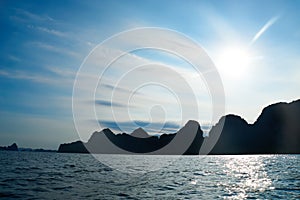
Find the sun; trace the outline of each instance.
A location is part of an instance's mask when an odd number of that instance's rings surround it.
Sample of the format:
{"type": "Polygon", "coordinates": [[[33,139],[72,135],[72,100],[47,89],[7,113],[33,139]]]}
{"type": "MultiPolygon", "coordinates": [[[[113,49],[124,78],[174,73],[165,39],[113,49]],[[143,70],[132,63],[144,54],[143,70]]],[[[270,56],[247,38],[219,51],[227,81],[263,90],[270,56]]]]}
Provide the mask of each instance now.
{"type": "Polygon", "coordinates": [[[250,54],[246,49],[241,47],[235,46],[236,47],[231,47],[225,48],[222,50],[218,56],[216,64],[222,76],[224,76],[227,78],[233,78],[238,79],[243,78],[246,74],[250,61],[250,54]]]}

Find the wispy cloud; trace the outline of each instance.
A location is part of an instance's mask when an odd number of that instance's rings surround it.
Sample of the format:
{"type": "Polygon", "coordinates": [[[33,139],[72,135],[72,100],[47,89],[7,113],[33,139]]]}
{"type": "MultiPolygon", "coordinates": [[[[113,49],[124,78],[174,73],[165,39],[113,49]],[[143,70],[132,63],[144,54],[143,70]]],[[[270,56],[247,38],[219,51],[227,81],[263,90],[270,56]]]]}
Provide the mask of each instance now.
{"type": "Polygon", "coordinates": [[[250,44],[251,45],[258,39],[259,39],[264,32],[268,29],[281,17],[277,16],[274,16],[276,17],[273,17],[259,30],[255,35],[252,40],[250,44]]]}
{"type": "Polygon", "coordinates": [[[128,106],[127,104],[123,104],[110,101],[102,100],[95,100],[95,104],[107,107],[128,107],[128,106]]]}
{"type": "Polygon", "coordinates": [[[7,56],[9,60],[16,62],[20,62],[22,60],[18,57],[13,55],[9,55],[7,56]]]}
{"type": "Polygon", "coordinates": [[[33,74],[18,70],[16,71],[10,71],[0,70],[0,75],[9,78],[14,79],[18,79],[29,80],[37,82],[45,83],[49,81],[50,81],[50,79],[46,77],[34,74],[33,74]]]}
{"type": "MultiPolygon", "coordinates": [[[[104,84],[100,85],[110,90],[116,90],[122,92],[128,93],[132,93],[132,91],[128,89],[121,87],[115,86],[111,84],[104,84]]],[[[138,95],[136,94],[141,94],[140,92],[136,91],[135,94],[138,95]]]]}
{"type": "Polygon", "coordinates": [[[57,46],[53,46],[53,45],[41,42],[31,42],[30,45],[40,48],[57,53],[61,54],[68,55],[75,58],[82,58],[82,57],[79,53],[72,51],[68,49],[62,48],[57,46]]]}
{"type": "Polygon", "coordinates": [[[45,21],[53,21],[55,20],[51,17],[47,15],[41,15],[31,12],[30,11],[18,8],[14,9],[16,10],[16,15],[17,13],[16,17],[18,17],[20,19],[24,20],[28,19],[26,20],[42,21],[44,22],[45,21]]]}
{"type": "Polygon", "coordinates": [[[54,29],[49,28],[45,27],[39,26],[28,25],[27,27],[31,29],[34,29],[39,31],[45,33],[59,37],[67,37],[68,35],[67,33],[54,29]]]}
{"type": "Polygon", "coordinates": [[[161,133],[159,134],[166,133],[173,133],[177,131],[180,127],[176,122],[158,122],[138,121],[125,121],[121,122],[109,121],[104,121],[102,120],[98,123],[104,128],[109,128],[119,132],[126,131],[124,132],[129,133],[133,131],[133,130],[137,128],[142,127],[147,131],[150,133],[161,133]]]}
{"type": "Polygon", "coordinates": [[[0,75],[2,76],[11,77],[10,73],[6,71],[2,70],[0,70],[0,75]]]}
{"type": "Polygon", "coordinates": [[[19,70],[14,71],[0,70],[0,76],[12,79],[16,79],[30,81],[52,85],[58,85],[61,87],[62,85],[66,86],[67,85],[71,85],[72,83],[72,81],[70,80],[58,78],[51,77],[44,74],[31,73],[19,70]]]}
{"type": "MultiPolygon", "coordinates": [[[[107,100],[112,99],[116,106],[106,101],[100,101],[96,109],[97,114],[103,119],[108,120],[112,120],[116,117],[115,121],[126,121],[130,120],[129,114],[133,114],[135,119],[148,120],[150,115],[156,119],[164,121],[164,117],[169,120],[176,121],[182,121],[189,120],[185,118],[181,120],[181,109],[183,106],[185,112],[189,113],[189,117],[195,119],[199,119],[196,107],[201,111],[201,119],[209,115],[210,106],[204,106],[211,103],[209,98],[207,103],[200,104],[198,100],[201,98],[202,102],[210,97],[206,90],[204,83],[197,72],[183,67],[173,65],[168,63],[169,59],[164,60],[167,62],[159,62],[158,58],[153,59],[144,57],[133,53],[129,53],[121,57],[109,66],[109,67],[102,76],[99,83],[100,74],[99,73],[100,69],[104,70],[106,65],[105,60],[111,57],[112,59],[117,56],[117,53],[123,53],[120,50],[104,46],[98,51],[91,55],[92,56],[87,62],[86,68],[82,68],[77,78],[76,87],[78,92],[76,92],[74,98],[78,100],[76,106],[88,111],[92,104],[85,103],[92,100],[90,95],[92,91],[95,95],[96,99],[107,100]],[[129,111],[123,105],[127,103],[133,108],[129,111]],[[111,107],[116,109],[113,113],[111,107]],[[158,104],[160,109],[155,109],[158,104]],[[197,95],[197,99],[192,95],[197,95]]],[[[88,120],[94,117],[86,114],[84,120],[88,120]]],[[[148,127],[152,132],[157,132],[158,127],[154,128],[148,127]]],[[[164,131],[168,132],[173,130],[165,128],[164,131]]]]}
{"type": "Polygon", "coordinates": [[[75,75],[76,77],[76,72],[75,70],[67,69],[65,68],[67,67],[59,67],[51,66],[47,66],[46,69],[51,72],[59,76],[66,78],[70,78],[74,79],[75,75]]]}

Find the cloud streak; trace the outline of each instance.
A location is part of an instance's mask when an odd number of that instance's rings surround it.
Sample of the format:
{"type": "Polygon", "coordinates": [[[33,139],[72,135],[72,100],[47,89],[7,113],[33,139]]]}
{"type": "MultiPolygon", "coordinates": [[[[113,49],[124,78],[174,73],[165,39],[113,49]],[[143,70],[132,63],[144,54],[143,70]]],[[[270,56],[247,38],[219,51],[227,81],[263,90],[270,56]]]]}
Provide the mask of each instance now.
{"type": "Polygon", "coordinates": [[[72,84],[72,81],[67,79],[55,78],[47,76],[44,74],[29,73],[24,71],[18,70],[14,71],[0,70],[0,76],[12,79],[16,79],[29,81],[46,84],[53,85],[57,85],[61,87],[62,85],[69,86],[72,84]]]}
{"type": "Polygon", "coordinates": [[[102,100],[95,100],[95,104],[107,107],[128,107],[128,105],[114,102],[110,101],[102,100]]]}
{"type": "Polygon", "coordinates": [[[45,33],[59,37],[66,37],[68,36],[67,33],[54,29],[46,28],[48,27],[36,26],[28,25],[27,27],[30,29],[34,29],[39,31],[45,33]]]}
{"type": "Polygon", "coordinates": [[[251,45],[258,39],[259,39],[264,32],[268,29],[281,17],[278,16],[274,16],[276,17],[273,17],[259,30],[253,38],[250,44],[251,45]]]}
{"type": "Polygon", "coordinates": [[[172,133],[176,132],[180,128],[179,124],[178,124],[174,122],[159,122],[139,121],[136,120],[132,121],[125,121],[121,122],[109,121],[102,120],[97,122],[100,124],[104,129],[104,127],[112,129],[119,132],[126,131],[124,132],[128,133],[132,132],[135,129],[141,127],[143,128],[150,133],[172,133]]]}
{"type": "Polygon", "coordinates": [[[22,18],[26,18],[30,20],[39,21],[54,21],[54,19],[53,18],[48,16],[49,15],[40,15],[33,13],[29,11],[18,8],[16,10],[17,15],[22,18]]]}
{"type": "Polygon", "coordinates": [[[50,51],[61,54],[70,56],[76,58],[81,58],[81,55],[76,52],[72,51],[71,50],[62,48],[55,46],[45,43],[41,42],[31,42],[30,44],[39,48],[44,49],[48,51],[50,51]]]}

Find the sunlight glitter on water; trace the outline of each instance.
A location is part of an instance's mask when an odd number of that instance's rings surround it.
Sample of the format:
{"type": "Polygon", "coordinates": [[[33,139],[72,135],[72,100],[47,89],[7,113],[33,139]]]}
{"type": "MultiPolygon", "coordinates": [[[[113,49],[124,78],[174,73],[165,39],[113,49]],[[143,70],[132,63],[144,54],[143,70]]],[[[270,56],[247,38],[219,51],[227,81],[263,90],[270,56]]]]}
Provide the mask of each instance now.
{"type": "Polygon", "coordinates": [[[300,155],[270,155],[248,156],[183,156],[179,157],[169,156],[140,156],[118,155],[100,155],[120,166],[120,170],[113,169],[101,163],[91,155],[81,154],[66,154],[31,152],[0,152],[0,196],[10,199],[62,199],[62,193],[64,198],[75,199],[158,199],[255,199],[299,199],[300,183],[300,155]],[[171,161],[169,166],[161,165],[166,161],[171,161]],[[132,172],[142,171],[140,174],[132,172]],[[150,165],[156,163],[155,167],[150,165]],[[159,169],[150,171],[148,169],[159,169]]]}
{"type": "Polygon", "coordinates": [[[272,189],[271,185],[272,183],[271,179],[268,176],[266,168],[265,170],[265,165],[262,160],[260,156],[236,156],[234,158],[229,156],[225,166],[226,167],[224,170],[228,177],[233,177],[235,180],[240,180],[234,184],[229,184],[226,188],[228,194],[233,194],[227,198],[235,199],[242,199],[247,198],[247,192],[263,192],[268,189],[272,189]]]}

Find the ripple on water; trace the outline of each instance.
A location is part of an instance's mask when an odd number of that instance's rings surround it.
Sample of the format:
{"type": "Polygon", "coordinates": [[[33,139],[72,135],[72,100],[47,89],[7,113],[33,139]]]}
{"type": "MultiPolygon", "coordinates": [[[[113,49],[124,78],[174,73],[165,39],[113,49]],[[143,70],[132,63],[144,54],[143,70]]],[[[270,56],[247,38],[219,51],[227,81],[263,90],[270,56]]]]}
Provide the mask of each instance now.
{"type": "Polygon", "coordinates": [[[20,198],[22,197],[11,192],[0,192],[0,198],[12,198],[17,199],[15,198],[20,198]]]}
{"type": "MultiPolygon", "coordinates": [[[[300,195],[300,155],[240,156],[198,156],[185,157],[158,171],[139,175],[123,173],[108,167],[100,163],[91,156],[83,154],[67,154],[24,152],[5,153],[0,152],[0,169],[1,173],[0,180],[0,198],[7,199],[14,199],[18,198],[25,199],[57,199],[61,198],[78,199],[142,199],[146,198],[179,199],[215,199],[219,198],[232,199],[272,199],[276,198],[289,199],[297,199],[300,195]]],[[[139,170],[144,168],[146,156],[141,163],[137,163],[129,170],[139,170]]],[[[129,155],[122,158],[128,162],[133,162],[129,155]]]]}

